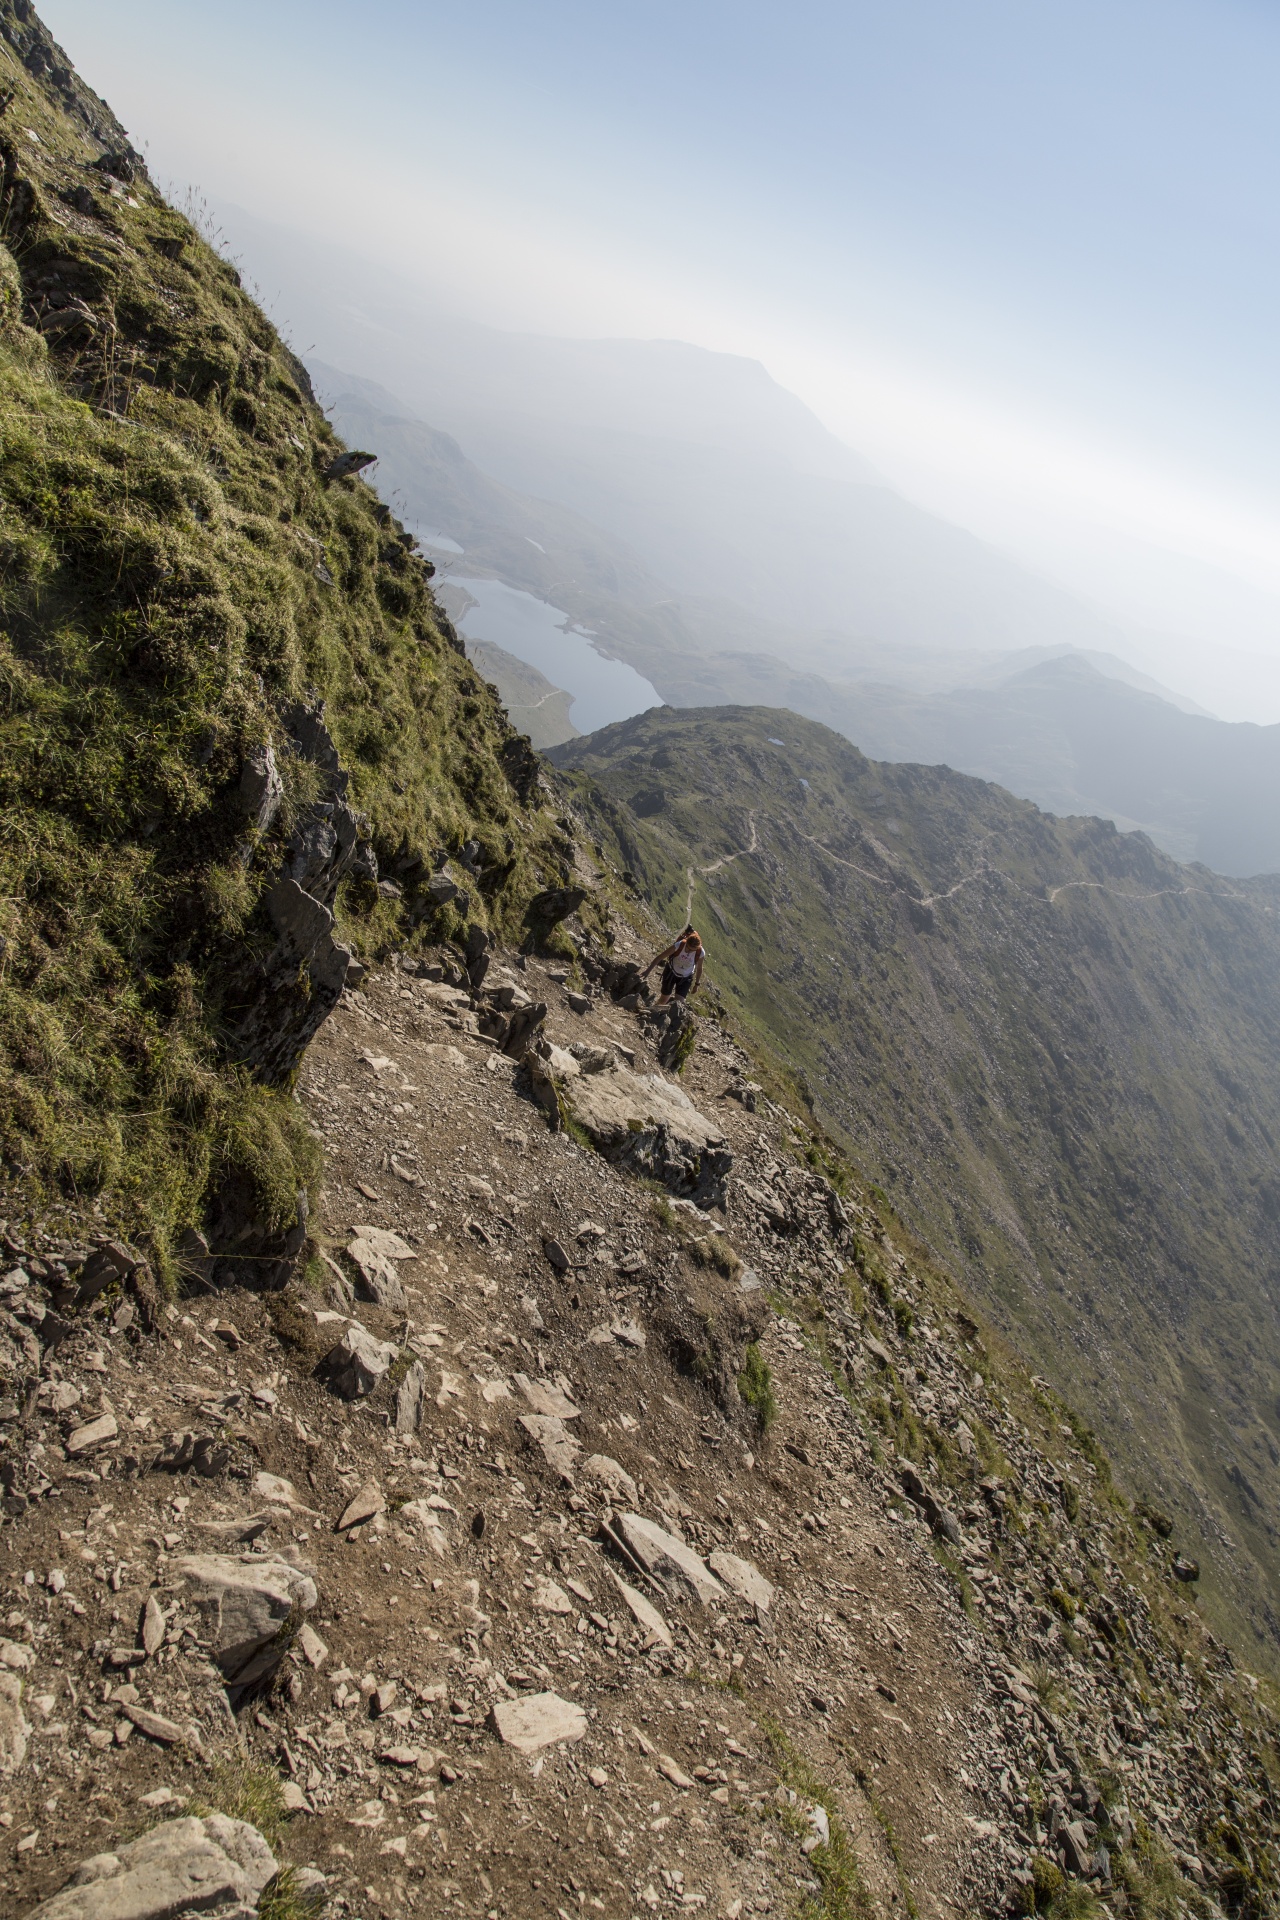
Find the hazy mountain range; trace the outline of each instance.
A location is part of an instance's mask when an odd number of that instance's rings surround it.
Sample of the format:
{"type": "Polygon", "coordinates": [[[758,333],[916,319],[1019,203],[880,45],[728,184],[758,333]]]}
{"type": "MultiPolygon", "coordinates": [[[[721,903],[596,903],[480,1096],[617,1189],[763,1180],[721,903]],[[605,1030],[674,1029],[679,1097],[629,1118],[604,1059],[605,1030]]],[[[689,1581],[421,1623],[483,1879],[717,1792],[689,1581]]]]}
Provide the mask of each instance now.
{"type": "MultiPolygon", "coordinates": [[[[1237,875],[1280,869],[1280,728],[1217,721],[1095,646],[934,646],[808,630],[722,597],[679,590],[651,564],[648,544],[622,538],[552,491],[573,492],[553,456],[543,492],[522,491],[468,456],[456,436],[415,417],[407,404],[370,381],[316,361],[312,372],[341,434],[379,454],[379,483],[427,540],[442,536],[464,551],[456,558],[437,546],[445,605],[460,619],[470,597],[449,587],[449,570],[498,578],[560,609],[637,670],[669,704],[766,703],[826,722],[876,758],[943,764],[995,781],[1057,814],[1096,814],[1147,832],[1167,853],[1237,875]]],[[[696,382],[690,369],[708,362],[715,374],[689,415],[703,435],[720,434],[726,445],[689,456],[707,521],[723,515],[722,490],[706,462],[734,462],[728,443],[748,429],[729,403],[738,386],[755,405],[754,433],[835,469],[843,450],[755,368],[660,343],[655,349],[653,416],[663,426],[696,382]]],[[[635,462],[637,392],[619,376],[619,355],[585,354],[590,405],[617,404],[613,514],[629,489],[641,528],[657,515],[658,471],[673,443],[656,438],[644,465],[635,462]]],[[[930,554],[962,555],[975,569],[951,575],[953,593],[973,612],[994,589],[1004,560],[924,515],[889,513],[884,489],[825,477],[821,486],[876,498],[886,524],[920,533],[914,569],[900,548],[894,566],[904,584],[928,574],[930,554]]],[[[515,676],[490,652],[484,667],[541,746],[572,736],[572,709],[550,681],[515,676]]],[[[513,398],[500,379],[494,405],[471,426],[497,466],[518,439],[533,463],[530,415],[519,416],[504,444],[501,407],[513,398]]],[[[1067,630],[1067,596],[1038,601],[1021,575],[1003,604],[1026,611],[1026,631],[1067,630]]],[[[588,402],[579,394],[564,432],[580,449],[578,493],[598,502],[585,481],[587,442],[603,466],[609,438],[581,423],[588,402]]],[[[567,387],[566,354],[556,352],[541,384],[526,370],[543,403],[567,387]]],[[[708,581],[728,551],[709,525],[704,528],[708,581]]],[[[773,482],[793,512],[799,499],[794,472],[773,482]]],[[[756,490],[763,485],[763,462],[742,456],[756,490]]],[[[692,552],[696,514],[691,500],[682,539],[692,552]]],[[[635,368],[645,360],[633,343],[621,343],[635,368]]],[[[481,629],[510,655],[511,639],[481,629]]],[[[886,545],[880,578],[890,581],[886,545]]]]}

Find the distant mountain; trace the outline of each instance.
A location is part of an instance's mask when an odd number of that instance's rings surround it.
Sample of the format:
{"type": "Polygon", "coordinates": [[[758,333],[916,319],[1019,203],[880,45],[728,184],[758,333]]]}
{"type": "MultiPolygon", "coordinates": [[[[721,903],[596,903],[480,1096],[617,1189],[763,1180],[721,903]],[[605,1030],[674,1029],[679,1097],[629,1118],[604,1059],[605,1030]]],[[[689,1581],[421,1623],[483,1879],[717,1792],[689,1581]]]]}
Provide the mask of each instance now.
{"type": "MultiPolygon", "coordinates": [[[[594,631],[604,649],[636,668],[672,705],[768,704],[825,722],[876,758],[945,764],[999,783],[1055,814],[1101,814],[1123,828],[1143,828],[1165,852],[1234,875],[1280,870],[1280,728],[1223,722],[1194,712],[1111,654],[1033,649],[956,654],[888,649],[797,630],[721,601],[682,596],[651,570],[636,548],[571,510],[494,481],[448,435],[414,418],[402,402],[374,384],[320,364],[313,371],[339,431],[380,454],[379,480],[411,524],[449,536],[465,550],[465,571],[488,573],[552,603],[594,631]]],[[[572,737],[570,706],[548,702],[533,722],[539,745],[572,737]]]]}
{"type": "MultiPolygon", "coordinates": [[[[228,209],[223,214],[233,245],[313,358],[358,372],[396,393],[414,413],[450,435],[486,473],[511,488],[571,510],[630,546],[680,595],[729,600],[802,633],[826,629],[880,646],[955,651],[1064,646],[1124,653],[1124,633],[1080,599],[957,527],[908,503],[755,361],[674,341],[565,339],[504,332],[433,310],[419,290],[353,255],[343,258],[334,249],[228,209]]],[[[831,674],[829,661],[801,664],[831,674]]]]}
{"type": "Polygon", "coordinates": [[[826,717],[876,759],[945,764],[993,780],[1056,814],[1094,814],[1109,817],[1121,828],[1141,827],[1179,860],[1196,860],[1230,876],[1280,871],[1280,727],[1230,723],[1180,710],[1163,698],[1106,676],[1078,655],[1038,663],[995,684],[923,696],[884,686],[860,687],[826,717]]]}
{"type": "Polygon", "coordinates": [[[1280,1128],[1280,882],[1228,880],[1178,866],[1142,839],[1095,820],[1049,818],[994,786],[944,769],[870,762],[831,730],[774,710],[665,708],[553,750],[554,761],[598,783],[597,830],[672,928],[693,912],[730,1005],[782,1056],[865,1174],[1077,1403],[1088,1404],[1135,1485],[1197,1532],[1211,1611],[1280,1666],[1280,1180],[1276,1165],[1280,1128]]]}

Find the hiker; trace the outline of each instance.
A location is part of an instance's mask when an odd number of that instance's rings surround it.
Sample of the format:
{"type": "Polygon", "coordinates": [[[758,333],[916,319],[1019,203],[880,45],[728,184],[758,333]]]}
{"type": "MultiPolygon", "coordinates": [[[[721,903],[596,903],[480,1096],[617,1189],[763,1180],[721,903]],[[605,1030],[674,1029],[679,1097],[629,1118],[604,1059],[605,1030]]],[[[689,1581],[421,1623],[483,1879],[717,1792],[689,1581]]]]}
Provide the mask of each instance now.
{"type": "Polygon", "coordinates": [[[700,986],[705,955],[698,933],[690,923],[671,946],[653,958],[641,977],[646,978],[655,966],[662,962],[663,969],[658,1007],[666,1007],[673,997],[682,1002],[700,986]]]}

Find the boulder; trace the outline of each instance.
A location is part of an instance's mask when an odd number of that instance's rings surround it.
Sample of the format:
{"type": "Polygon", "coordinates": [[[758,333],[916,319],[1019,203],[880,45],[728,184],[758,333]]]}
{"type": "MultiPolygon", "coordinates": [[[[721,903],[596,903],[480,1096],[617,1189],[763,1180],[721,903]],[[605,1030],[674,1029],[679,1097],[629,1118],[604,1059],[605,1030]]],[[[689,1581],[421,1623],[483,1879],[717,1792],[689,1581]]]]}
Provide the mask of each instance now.
{"type": "Polygon", "coordinates": [[[497,1701],[491,1711],[491,1721],[500,1740],[521,1754],[532,1755],[551,1745],[576,1742],[586,1734],[588,1723],[586,1713],[580,1706],[565,1700],[553,1692],[543,1692],[518,1699],[497,1701]]]}
{"type": "Polygon", "coordinates": [[[341,1339],[322,1360],[318,1370],[324,1374],[332,1390],[342,1398],[352,1400],[370,1395],[397,1358],[397,1349],[389,1343],[378,1340],[358,1322],[353,1322],[344,1332],[341,1339]]]}
{"type": "Polygon", "coordinates": [[[247,1822],[212,1813],[204,1818],[188,1817],[168,1821],[116,1851],[92,1856],[78,1867],[62,1890],[33,1911],[29,1920],[171,1920],[172,1916],[195,1913],[213,1916],[215,1920],[254,1920],[261,1894],[277,1871],[277,1862],[262,1834],[247,1822]]]}
{"type": "Polygon", "coordinates": [[[202,1622],[202,1632],[228,1685],[246,1687],[270,1672],[282,1658],[303,1615],[316,1607],[318,1596],[314,1581],[300,1569],[285,1561],[258,1556],[189,1555],[176,1560],[173,1572],[185,1585],[202,1622]]]}
{"type": "Polygon", "coordinates": [[[352,1240],[347,1249],[348,1256],[356,1268],[359,1279],[356,1290],[359,1297],[370,1301],[391,1312],[404,1313],[409,1305],[403,1287],[392,1261],[377,1250],[373,1243],[361,1236],[352,1240]]]}
{"type": "Polygon", "coordinates": [[[736,1595],[768,1613],[776,1593],[775,1587],[753,1564],[725,1550],[717,1550],[709,1556],[708,1565],[717,1578],[736,1595]]]}
{"type": "Polygon", "coordinates": [[[725,1588],[710,1571],[698,1554],[675,1536],[653,1522],[630,1512],[615,1517],[616,1532],[638,1564],[675,1600],[693,1599],[704,1606],[723,1601],[727,1598],[725,1588]]]}
{"type": "Polygon", "coordinates": [[[636,1175],[654,1179],[705,1208],[723,1203],[726,1179],[734,1161],[723,1132],[697,1110],[682,1089],[657,1074],[644,1076],[617,1065],[605,1071],[569,1076],[556,1082],[559,1100],[568,1116],[586,1131],[595,1147],[608,1159],[636,1175]]]}

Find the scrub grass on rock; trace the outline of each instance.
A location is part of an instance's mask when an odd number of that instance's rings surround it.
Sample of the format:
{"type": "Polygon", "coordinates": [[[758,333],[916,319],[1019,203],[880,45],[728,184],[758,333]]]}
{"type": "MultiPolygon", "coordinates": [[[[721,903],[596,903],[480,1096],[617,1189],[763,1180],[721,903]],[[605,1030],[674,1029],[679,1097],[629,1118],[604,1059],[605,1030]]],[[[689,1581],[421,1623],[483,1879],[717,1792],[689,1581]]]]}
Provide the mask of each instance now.
{"type": "Polygon", "coordinates": [[[153,187],[110,112],[71,74],[63,90],[47,76],[70,71],[33,14],[8,2],[0,5],[0,94],[13,90],[0,132],[0,748],[0,1136],[9,1214],[98,1211],[105,1225],[148,1242],[163,1268],[175,1240],[230,1179],[262,1225],[288,1226],[319,1162],[288,1088],[266,1086],[237,1059],[234,1037],[246,980],[275,941],[263,904],[294,824],[315,798],[315,768],[292,752],[283,717],[294,702],[320,704],[389,889],[347,879],[335,903],[338,936],[369,955],[470,929],[519,937],[528,899],[565,878],[554,829],[537,808],[536,764],[458,648],[412,543],[362,479],[325,477],[342,449],[311,395],[305,372],[222,259],[153,187]],[[285,789],[277,816],[259,833],[239,794],[245,760],[270,746],[285,789]],[[433,870],[473,844],[456,899],[441,911],[424,891],[433,870]]]}

